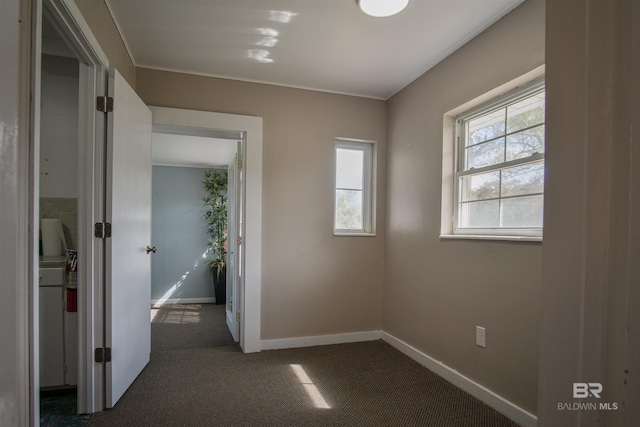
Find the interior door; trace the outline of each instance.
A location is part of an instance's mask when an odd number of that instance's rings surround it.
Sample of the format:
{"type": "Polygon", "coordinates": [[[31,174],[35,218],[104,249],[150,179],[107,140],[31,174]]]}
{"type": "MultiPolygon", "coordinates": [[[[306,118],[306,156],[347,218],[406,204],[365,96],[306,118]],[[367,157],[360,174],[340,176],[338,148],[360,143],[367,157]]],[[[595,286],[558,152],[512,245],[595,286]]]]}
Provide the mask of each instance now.
{"type": "Polygon", "coordinates": [[[240,194],[240,172],[238,167],[239,161],[240,142],[238,142],[238,147],[235,153],[229,161],[228,172],[228,184],[227,193],[228,197],[227,212],[227,245],[226,310],[227,325],[235,341],[239,342],[238,295],[238,289],[240,281],[240,273],[239,269],[240,265],[240,248],[238,244],[238,237],[240,236],[239,217],[239,208],[241,199],[240,194]]]}
{"type": "Polygon", "coordinates": [[[114,101],[114,109],[107,116],[107,142],[106,219],[111,225],[111,238],[106,238],[105,329],[105,346],[111,349],[111,361],[106,363],[105,402],[107,408],[113,407],[146,365],[150,357],[150,311],[151,285],[150,254],[147,250],[151,236],[151,112],[118,72],[110,69],[109,84],[109,95],[114,101]]]}

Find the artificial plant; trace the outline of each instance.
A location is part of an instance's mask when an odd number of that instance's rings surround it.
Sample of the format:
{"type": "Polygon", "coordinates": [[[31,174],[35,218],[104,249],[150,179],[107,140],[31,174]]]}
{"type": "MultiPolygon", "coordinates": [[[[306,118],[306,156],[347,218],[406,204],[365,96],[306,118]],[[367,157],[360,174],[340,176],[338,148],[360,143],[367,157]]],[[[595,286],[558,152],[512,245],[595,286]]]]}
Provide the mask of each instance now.
{"type": "Polygon", "coordinates": [[[227,190],[228,180],[226,171],[222,172],[210,169],[203,172],[203,182],[206,194],[202,199],[206,208],[204,218],[207,223],[207,229],[209,237],[208,241],[214,257],[210,264],[210,268],[216,271],[217,278],[226,264],[227,216],[227,190]]]}

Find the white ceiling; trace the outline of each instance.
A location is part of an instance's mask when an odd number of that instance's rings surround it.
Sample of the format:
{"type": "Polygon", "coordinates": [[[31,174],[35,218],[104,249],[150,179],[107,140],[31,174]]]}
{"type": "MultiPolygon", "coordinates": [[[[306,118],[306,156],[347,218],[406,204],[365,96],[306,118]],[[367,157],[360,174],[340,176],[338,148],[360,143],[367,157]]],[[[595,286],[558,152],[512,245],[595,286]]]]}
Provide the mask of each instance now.
{"type": "Polygon", "coordinates": [[[229,164],[229,160],[236,150],[237,146],[237,140],[184,135],[169,134],[165,133],[152,132],[152,164],[164,166],[201,167],[224,167],[229,164]]]}
{"type": "Polygon", "coordinates": [[[525,0],[411,0],[404,12],[389,18],[372,18],[362,13],[353,0],[106,0],[131,56],[136,66],[253,81],[382,99],[387,99],[467,42],[525,0]]]}

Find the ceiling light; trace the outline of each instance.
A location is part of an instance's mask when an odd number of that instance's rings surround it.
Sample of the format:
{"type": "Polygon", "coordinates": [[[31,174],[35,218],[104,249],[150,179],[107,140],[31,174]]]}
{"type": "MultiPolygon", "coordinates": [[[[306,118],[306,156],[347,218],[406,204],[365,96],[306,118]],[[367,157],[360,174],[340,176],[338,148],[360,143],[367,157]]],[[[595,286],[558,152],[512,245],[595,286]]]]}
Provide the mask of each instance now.
{"type": "Polygon", "coordinates": [[[400,12],[406,8],[410,0],[356,0],[357,4],[364,13],[374,17],[386,17],[394,15],[400,12]]]}

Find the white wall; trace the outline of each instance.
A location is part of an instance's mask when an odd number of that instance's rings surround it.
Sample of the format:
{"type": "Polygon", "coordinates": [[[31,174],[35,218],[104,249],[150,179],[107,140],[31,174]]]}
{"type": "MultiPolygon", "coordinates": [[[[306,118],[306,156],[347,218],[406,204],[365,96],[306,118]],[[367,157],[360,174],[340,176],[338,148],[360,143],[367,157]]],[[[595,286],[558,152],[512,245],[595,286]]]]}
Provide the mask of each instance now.
{"type": "Polygon", "coordinates": [[[77,59],[48,55],[42,55],[41,123],[40,164],[40,197],[53,197],[76,198],[78,193],[78,119],[79,65],[77,59]]]}
{"type": "Polygon", "coordinates": [[[29,8],[21,9],[23,2],[19,0],[3,0],[0,4],[0,88],[0,268],[2,274],[0,280],[0,340],[2,347],[0,354],[0,426],[20,426],[28,424],[29,356],[29,333],[27,329],[29,312],[28,293],[29,280],[28,257],[28,230],[29,214],[27,201],[29,192],[28,184],[29,156],[27,108],[28,104],[25,99],[26,87],[29,77],[28,69],[20,53],[21,45],[28,46],[29,16],[29,8]]]}

